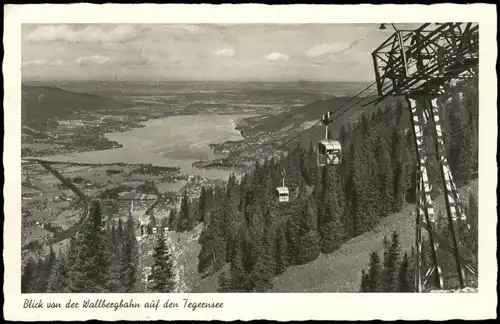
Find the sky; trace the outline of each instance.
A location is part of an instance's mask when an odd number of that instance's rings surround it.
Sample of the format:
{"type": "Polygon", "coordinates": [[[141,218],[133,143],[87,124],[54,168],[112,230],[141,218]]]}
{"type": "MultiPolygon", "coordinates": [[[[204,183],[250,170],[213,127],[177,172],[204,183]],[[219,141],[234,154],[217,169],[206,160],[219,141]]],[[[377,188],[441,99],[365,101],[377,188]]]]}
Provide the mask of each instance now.
{"type": "MultiPolygon", "coordinates": [[[[206,24],[115,24],[31,25],[25,24],[22,28],[22,75],[24,80],[69,81],[103,80],[138,81],[164,81],[179,80],[202,81],[293,81],[303,80],[351,82],[371,82],[374,78],[371,52],[394,32],[390,25],[384,30],[378,29],[379,24],[231,24],[224,25],[206,24]]],[[[397,24],[397,28],[404,29],[419,27],[411,24],[397,24]]]]}

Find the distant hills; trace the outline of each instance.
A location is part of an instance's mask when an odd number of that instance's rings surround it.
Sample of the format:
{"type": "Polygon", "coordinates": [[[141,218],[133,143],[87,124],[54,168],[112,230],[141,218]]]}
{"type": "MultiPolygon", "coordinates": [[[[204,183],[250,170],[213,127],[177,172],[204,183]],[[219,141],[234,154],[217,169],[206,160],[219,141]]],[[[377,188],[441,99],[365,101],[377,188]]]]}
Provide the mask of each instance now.
{"type": "Polygon", "coordinates": [[[125,104],[111,98],[107,98],[96,95],[72,92],[64,90],[59,88],[47,86],[35,86],[22,84],[22,125],[35,127],[41,123],[48,120],[68,119],[76,114],[84,112],[96,112],[104,110],[111,110],[123,108],[125,104]]]}
{"type": "MultiPolygon", "coordinates": [[[[314,125],[314,123],[320,120],[321,116],[329,111],[335,111],[332,115],[335,119],[329,128],[336,137],[340,131],[341,126],[358,121],[360,117],[364,114],[371,118],[372,113],[376,112],[378,108],[385,109],[386,105],[394,106],[400,98],[391,97],[384,100],[376,105],[374,103],[364,106],[378,98],[374,96],[360,97],[349,101],[353,96],[344,96],[342,97],[335,97],[325,100],[317,100],[303,106],[294,107],[287,111],[267,118],[258,122],[251,130],[251,136],[261,132],[265,133],[274,132],[285,131],[285,129],[305,129],[314,125]]],[[[321,124],[299,138],[304,145],[310,140],[318,140],[325,137],[325,130],[321,124]]]]}

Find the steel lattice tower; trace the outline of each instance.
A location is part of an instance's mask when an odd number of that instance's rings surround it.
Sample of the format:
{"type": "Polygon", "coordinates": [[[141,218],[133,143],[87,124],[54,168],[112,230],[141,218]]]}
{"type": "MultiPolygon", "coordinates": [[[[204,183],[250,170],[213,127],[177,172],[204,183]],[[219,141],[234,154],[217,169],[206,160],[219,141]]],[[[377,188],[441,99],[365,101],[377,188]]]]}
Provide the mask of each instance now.
{"type": "Polygon", "coordinates": [[[435,29],[430,30],[431,24],[425,24],[414,30],[398,30],[372,53],[378,93],[381,100],[388,96],[404,96],[408,104],[417,155],[416,230],[415,288],[417,292],[421,292],[432,275],[437,276],[436,284],[441,290],[443,286],[443,270],[438,252],[442,249],[450,250],[453,254],[460,287],[464,288],[466,278],[464,268],[474,275],[478,272],[464,259],[459,242],[459,231],[467,229],[466,216],[458,205],[459,199],[456,187],[444,151],[444,143],[439,112],[438,97],[446,94],[447,89],[458,81],[476,77],[478,66],[479,28],[477,24],[469,23],[446,23],[437,25],[435,29]],[[424,129],[430,130],[439,163],[439,174],[444,193],[450,241],[440,236],[436,228],[436,215],[432,200],[427,167],[430,154],[424,144],[424,129]],[[430,244],[433,265],[424,272],[422,265],[422,228],[427,230],[430,244]]]}

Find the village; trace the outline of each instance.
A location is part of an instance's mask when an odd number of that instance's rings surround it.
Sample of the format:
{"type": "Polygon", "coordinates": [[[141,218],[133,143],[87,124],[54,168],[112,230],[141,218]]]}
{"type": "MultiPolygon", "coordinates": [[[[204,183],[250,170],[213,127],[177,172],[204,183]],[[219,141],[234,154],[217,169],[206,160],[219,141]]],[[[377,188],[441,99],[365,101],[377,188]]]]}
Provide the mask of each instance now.
{"type": "MultiPolygon", "coordinates": [[[[205,179],[200,176],[181,174],[180,169],[156,167],[149,165],[82,165],[67,163],[54,163],[51,167],[91,200],[96,200],[100,202],[105,220],[111,224],[116,224],[120,218],[124,222],[132,215],[136,228],[137,236],[143,235],[152,215],[158,223],[169,216],[172,209],[178,209],[185,191],[190,199],[198,197],[203,186],[211,186],[222,180],[205,179]]],[[[66,184],[62,182],[36,161],[28,160],[23,163],[22,174],[22,241],[23,253],[31,253],[47,249],[48,241],[56,251],[67,245],[68,241],[67,233],[77,226],[84,215],[84,203],[79,195],[66,184]]]]}

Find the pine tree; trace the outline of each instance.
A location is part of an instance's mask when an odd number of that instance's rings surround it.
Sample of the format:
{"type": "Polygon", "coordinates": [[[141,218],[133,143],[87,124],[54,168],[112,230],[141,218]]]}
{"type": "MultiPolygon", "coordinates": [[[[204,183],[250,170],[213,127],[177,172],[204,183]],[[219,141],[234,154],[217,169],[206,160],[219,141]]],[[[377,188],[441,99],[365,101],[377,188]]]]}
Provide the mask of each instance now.
{"type": "Polygon", "coordinates": [[[394,188],[393,195],[394,197],[392,209],[394,211],[399,211],[406,201],[406,194],[410,186],[411,169],[410,168],[412,160],[410,151],[406,145],[406,141],[403,134],[399,129],[395,128],[392,135],[392,148],[391,152],[394,174],[394,188]]]}
{"type": "Polygon", "coordinates": [[[123,243],[124,237],[123,223],[121,218],[118,219],[118,224],[115,233],[116,238],[117,246],[121,247],[123,243]]]}
{"type": "Polygon", "coordinates": [[[154,260],[154,264],[151,270],[151,274],[148,279],[149,283],[148,288],[151,293],[168,293],[173,291],[175,283],[174,278],[172,257],[166,245],[163,231],[160,230],[156,237],[156,243],[153,256],[154,260]]]}
{"type": "Polygon", "coordinates": [[[109,292],[118,292],[120,288],[120,280],[119,276],[120,270],[120,261],[121,253],[117,253],[121,250],[121,246],[118,245],[117,235],[114,226],[110,227],[108,222],[107,231],[109,235],[106,235],[105,246],[104,245],[106,255],[109,263],[108,270],[108,278],[106,286],[106,290],[109,292]]]}
{"type": "Polygon", "coordinates": [[[323,223],[319,224],[319,228],[321,248],[322,253],[328,254],[338,249],[345,239],[346,235],[345,230],[345,226],[342,221],[343,219],[343,201],[342,203],[343,193],[338,178],[338,171],[332,166],[325,167],[324,177],[323,204],[321,214],[323,223]]]}
{"type": "Polygon", "coordinates": [[[220,273],[218,277],[218,292],[230,292],[232,291],[231,282],[231,277],[228,271],[225,270],[220,273]]]}
{"type": "Polygon", "coordinates": [[[78,250],[74,274],[72,281],[73,288],[78,292],[92,293],[105,292],[107,283],[108,261],[103,247],[105,241],[104,237],[103,222],[100,203],[95,200],[92,204],[88,217],[84,220],[81,231],[77,236],[76,246],[78,246],[78,250]]]}
{"type": "Polygon", "coordinates": [[[226,256],[226,251],[227,245],[222,233],[222,228],[223,224],[218,211],[211,211],[209,219],[211,220],[205,226],[200,236],[198,241],[201,246],[201,249],[198,256],[198,272],[204,276],[217,271],[225,264],[226,256]]]}
{"type": "Polygon", "coordinates": [[[70,238],[69,246],[67,250],[67,262],[68,284],[68,289],[70,293],[80,292],[80,288],[78,287],[79,281],[81,274],[77,264],[78,256],[78,249],[77,245],[78,243],[77,238],[73,237],[74,238],[70,238]]]}
{"type": "Polygon", "coordinates": [[[198,199],[199,204],[198,208],[199,212],[199,217],[197,220],[198,224],[199,223],[203,222],[206,217],[207,207],[207,193],[205,187],[202,186],[201,189],[200,195],[198,199]]]}
{"type": "Polygon", "coordinates": [[[122,247],[122,256],[120,262],[120,276],[119,274],[121,290],[123,292],[133,292],[136,286],[138,279],[138,246],[137,241],[135,235],[134,225],[132,217],[129,217],[125,225],[124,236],[124,241],[122,247]]]}
{"type": "Polygon", "coordinates": [[[275,264],[275,269],[274,273],[277,275],[284,273],[288,267],[287,256],[288,251],[287,246],[287,242],[283,226],[278,226],[276,235],[275,264]]]}
{"type": "Polygon", "coordinates": [[[255,262],[252,258],[252,250],[251,252],[252,245],[250,241],[247,226],[244,222],[239,229],[235,242],[233,246],[233,251],[230,266],[230,288],[232,292],[247,292],[252,290],[252,285],[249,274],[251,272],[255,262]]]}
{"type": "Polygon", "coordinates": [[[397,292],[413,292],[414,290],[412,276],[412,270],[410,267],[410,261],[407,253],[405,253],[399,267],[398,282],[397,292]]]}
{"type": "Polygon", "coordinates": [[[149,220],[149,224],[154,228],[157,226],[157,222],[156,219],[153,214],[150,214],[149,220]]]}
{"type": "Polygon", "coordinates": [[[49,281],[53,266],[56,264],[56,257],[52,247],[51,245],[48,255],[41,261],[40,266],[38,281],[36,285],[36,291],[39,293],[43,293],[47,292],[49,281]]]}
{"type": "Polygon", "coordinates": [[[177,212],[176,208],[172,208],[169,214],[168,220],[168,224],[167,226],[170,231],[177,231],[177,212]]]}
{"type": "Polygon", "coordinates": [[[27,261],[21,278],[21,292],[24,293],[31,293],[35,292],[35,288],[37,280],[37,265],[35,261],[30,257],[27,261]]]}
{"type": "Polygon", "coordinates": [[[393,169],[389,147],[384,139],[380,135],[377,140],[376,151],[376,162],[378,166],[378,170],[377,179],[379,196],[380,198],[379,203],[380,217],[386,217],[391,212],[394,205],[394,180],[393,169]]]}
{"type": "Polygon", "coordinates": [[[186,190],[185,192],[184,190],[184,195],[181,203],[181,207],[180,211],[177,225],[177,229],[179,232],[183,232],[190,231],[194,226],[192,218],[192,212],[190,206],[189,197],[186,190]]]}
{"type": "Polygon", "coordinates": [[[367,291],[372,292],[378,292],[382,291],[381,288],[380,282],[382,274],[382,267],[380,259],[380,257],[377,252],[372,252],[370,255],[370,266],[368,274],[369,278],[368,284],[367,287],[367,291]]]}
{"type": "Polygon", "coordinates": [[[384,258],[384,274],[383,278],[384,282],[384,286],[383,288],[385,292],[396,292],[398,288],[398,269],[400,254],[400,250],[399,235],[394,231],[392,235],[392,241],[388,253],[385,253],[384,258]]]}
{"type": "Polygon", "coordinates": [[[251,233],[250,251],[251,265],[251,271],[248,272],[248,276],[251,283],[252,290],[259,292],[264,292],[272,288],[272,284],[271,280],[274,275],[275,264],[272,257],[269,253],[269,231],[265,226],[262,228],[261,224],[256,224],[251,233]]]}
{"type": "Polygon", "coordinates": [[[70,292],[69,289],[69,284],[68,279],[69,281],[68,267],[67,260],[63,253],[60,253],[58,257],[55,265],[52,270],[48,283],[47,292],[54,293],[66,293],[70,292]]]}
{"type": "Polygon", "coordinates": [[[36,262],[35,270],[36,276],[36,280],[34,283],[33,288],[33,292],[36,293],[43,293],[44,291],[42,290],[45,283],[46,282],[44,276],[44,259],[40,257],[39,257],[36,262]]]}
{"type": "Polygon", "coordinates": [[[299,222],[301,214],[297,214],[291,215],[293,216],[286,221],[286,230],[287,252],[287,263],[291,265],[295,265],[299,263],[298,251],[300,234],[299,236],[300,228],[299,222]]]}
{"type": "Polygon", "coordinates": [[[457,148],[458,153],[457,154],[456,160],[454,173],[455,179],[458,185],[463,185],[472,179],[472,175],[474,171],[474,145],[472,141],[473,139],[473,133],[469,125],[463,125],[461,130],[453,137],[456,142],[457,148]]]}
{"type": "Polygon", "coordinates": [[[360,292],[370,292],[370,277],[368,273],[367,274],[363,268],[361,275],[361,283],[360,292]]]}
{"type": "Polygon", "coordinates": [[[342,146],[342,147],[346,147],[347,141],[347,137],[348,135],[346,130],[343,124],[341,127],[339,138],[340,142],[342,146]]]}
{"type": "Polygon", "coordinates": [[[299,261],[302,265],[310,262],[318,258],[320,254],[319,236],[316,231],[312,230],[301,236],[299,241],[298,256],[299,261]]]}

